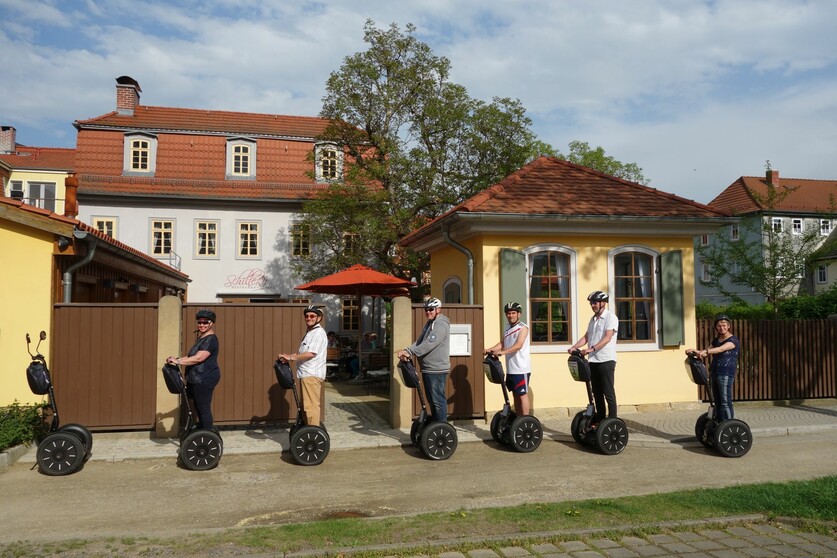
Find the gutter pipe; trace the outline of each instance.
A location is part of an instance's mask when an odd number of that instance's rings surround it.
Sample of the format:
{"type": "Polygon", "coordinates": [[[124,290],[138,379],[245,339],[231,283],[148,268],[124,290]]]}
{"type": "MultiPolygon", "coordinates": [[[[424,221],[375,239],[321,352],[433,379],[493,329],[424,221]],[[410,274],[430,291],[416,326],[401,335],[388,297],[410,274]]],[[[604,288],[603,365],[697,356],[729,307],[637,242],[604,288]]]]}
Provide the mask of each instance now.
{"type": "Polygon", "coordinates": [[[442,227],[443,237],[448,244],[463,253],[467,259],[467,272],[468,276],[467,280],[468,286],[468,304],[473,305],[474,303],[474,258],[472,253],[464,246],[453,240],[450,235],[448,222],[443,222],[442,227]]]}
{"type": "Polygon", "coordinates": [[[88,251],[84,258],[73,264],[65,271],[62,278],[63,290],[63,302],[68,303],[72,302],[72,295],[73,273],[78,269],[92,261],[95,253],[98,242],[96,237],[85,231],[77,230],[73,230],[73,237],[79,240],[86,240],[88,244],[88,251]]]}

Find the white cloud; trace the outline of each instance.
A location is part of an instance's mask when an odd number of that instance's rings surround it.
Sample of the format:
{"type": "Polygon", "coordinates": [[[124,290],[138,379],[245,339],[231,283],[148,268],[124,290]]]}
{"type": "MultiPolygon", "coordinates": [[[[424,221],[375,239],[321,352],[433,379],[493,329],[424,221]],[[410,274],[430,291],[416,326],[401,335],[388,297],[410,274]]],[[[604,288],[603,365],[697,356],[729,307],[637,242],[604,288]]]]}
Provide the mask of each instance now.
{"type": "Polygon", "coordinates": [[[452,80],[465,85],[471,95],[488,100],[495,96],[518,97],[534,119],[537,134],[562,150],[574,138],[601,146],[620,160],[639,163],[655,187],[706,202],[741,174],[761,174],[767,157],[784,176],[836,178],[831,161],[836,146],[837,114],[835,87],[837,3],[826,0],[736,0],[619,2],[610,0],[540,2],[529,0],[502,3],[374,0],[360,4],[337,1],[278,3],[244,0],[166,2],[154,0],[128,0],[60,2],[56,0],[0,0],[0,61],[8,87],[0,88],[0,124],[17,126],[19,142],[44,145],[74,145],[72,121],[106,113],[114,108],[114,77],[127,74],[141,82],[143,104],[275,113],[314,115],[319,112],[326,79],[346,57],[364,49],[363,24],[370,17],[381,28],[414,22],[419,37],[452,63],[452,80]]]}

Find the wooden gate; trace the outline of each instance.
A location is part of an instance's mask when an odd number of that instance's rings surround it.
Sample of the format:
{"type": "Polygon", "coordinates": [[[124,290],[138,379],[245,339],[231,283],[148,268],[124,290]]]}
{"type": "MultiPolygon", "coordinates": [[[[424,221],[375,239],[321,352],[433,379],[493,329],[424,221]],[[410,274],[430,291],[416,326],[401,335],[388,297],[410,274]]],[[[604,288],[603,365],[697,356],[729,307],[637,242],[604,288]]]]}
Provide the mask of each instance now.
{"type": "MultiPolygon", "coordinates": [[[[451,356],[451,371],[447,387],[449,419],[460,419],[485,418],[485,378],[482,367],[484,342],[483,306],[445,304],[442,311],[448,318],[451,324],[471,324],[471,354],[467,356],[451,356]]],[[[417,338],[426,322],[423,306],[413,305],[413,339],[417,338]]],[[[421,409],[418,395],[414,394],[413,412],[416,417],[421,409]]]]}
{"type": "Polygon", "coordinates": [[[61,423],[77,422],[94,429],[150,429],[155,422],[157,373],[160,369],[156,362],[157,348],[158,309],[156,304],[58,304],[54,305],[53,329],[50,342],[52,359],[49,363],[53,379],[61,423]]]}
{"type": "MultiPolygon", "coordinates": [[[[837,397],[837,320],[761,320],[755,321],[733,320],[731,329],[741,342],[738,371],[733,390],[733,399],[737,401],[790,400],[837,397]]],[[[715,334],[713,320],[697,320],[697,339],[699,348],[707,347],[715,334]]]]}

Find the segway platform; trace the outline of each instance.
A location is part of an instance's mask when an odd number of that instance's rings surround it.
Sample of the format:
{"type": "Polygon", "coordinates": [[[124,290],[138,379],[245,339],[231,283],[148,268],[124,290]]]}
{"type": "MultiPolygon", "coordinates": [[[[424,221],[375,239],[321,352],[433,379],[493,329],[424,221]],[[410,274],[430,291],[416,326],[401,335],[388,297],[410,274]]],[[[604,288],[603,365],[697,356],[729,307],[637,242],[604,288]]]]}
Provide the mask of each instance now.
{"type": "Polygon", "coordinates": [[[579,350],[575,350],[568,359],[568,367],[574,380],[585,383],[588,396],[588,404],[586,409],[577,413],[571,423],[571,433],[574,440],[578,443],[595,447],[602,453],[608,455],[615,455],[621,453],[627,445],[629,436],[627,426],[621,418],[605,418],[595,425],[594,420],[596,412],[591,383],[591,375],[589,363],[579,350]]]}
{"type": "Polygon", "coordinates": [[[700,415],[695,424],[695,436],[704,447],[713,448],[726,457],[741,457],[747,454],[752,447],[753,439],[750,427],[743,421],[736,419],[718,421],[712,392],[711,379],[703,362],[694,352],[687,356],[686,363],[686,369],[690,378],[695,384],[705,387],[709,404],[709,408],[707,412],[700,415]]]}
{"type": "Polygon", "coordinates": [[[416,389],[420,399],[421,407],[419,415],[412,423],[410,435],[413,445],[420,448],[426,457],[433,460],[445,460],[451,457],[458,446],[458,438],[455,428],[447,422],[435,421],[427,411],[424,394],[413,362],[401,360],[398,365],[405,385],[412,389],[416,389]]]}
{"type": "Polygon", "coordinates": [[[313,426],[304,424],[300,402],[293,374],[289,363],[277,359],[274,363],[274,371],[278,382],[281,388],[292,391],[297,410],[296,422],[290,428],[290,450],[293,458],[298,464],[307,466],[320,464],[324,461],[330,450],[330,437],[324,426],[313,426]]]}
{"type": "Polygon", "coordinates": [[[80,470],[86,461],[91,457],[93,441],[91,432],[84,425],[73,423],[61,426],[59,417],[58,408],[50,373],[44,356],[39,353],[40,342],[46,339],[46,332],[41,330],[35,354],[30,351],[31,339],[28,333],[26,334],[27,350],[32,360],[26,370],[27,380],[31,390],[35,395],[47,395],[52,415],[48,432],[39,442],[36,454],[36,461],[41,473],[51,476],[61,476],[70,474],[80,470]]]}
{"type": "Polygon", "coordinates": [[[213,430],[197,428],[192,410],[187,395],[187,387],[182,376],[178,365],[166,363],[162,368],[162,373],[169,393],[180,395],[187,412],[186,422],[180,434],[180,447],[178,451],[178,463],[191,470],[208,470],[217,466],[223,454],[223,441],[219,433],[213,430]]]}
{"type": "Polygon", "coordinates": [[[501,385],[504,397],[504,404],[502,410],[496,412],[491,421],[490,428],[492,439],[499,443],[511,447],[517,451],[526,453],[534,451],[539,447],[543,439],[543,429],[539,420],[532,415],[518,417],[511,407],[508,394],[508,390],[505,384],[505,376],[502,364],[496,356],[486,355],[483,364],[483,370],[489,382],[501,385]]]}

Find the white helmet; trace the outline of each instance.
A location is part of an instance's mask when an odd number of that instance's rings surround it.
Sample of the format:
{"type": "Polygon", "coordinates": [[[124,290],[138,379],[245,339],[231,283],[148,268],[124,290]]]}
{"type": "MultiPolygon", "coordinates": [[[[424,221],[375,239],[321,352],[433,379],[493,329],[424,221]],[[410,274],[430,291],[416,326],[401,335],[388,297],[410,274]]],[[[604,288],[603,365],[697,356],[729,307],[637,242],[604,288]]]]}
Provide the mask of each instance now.
{"type": "Polygon", "coordinates": [[[434,309],[438,309],[442,307],[442,302],[437,298],[431,298],[424,301],[424,310],[434,309]]]}

